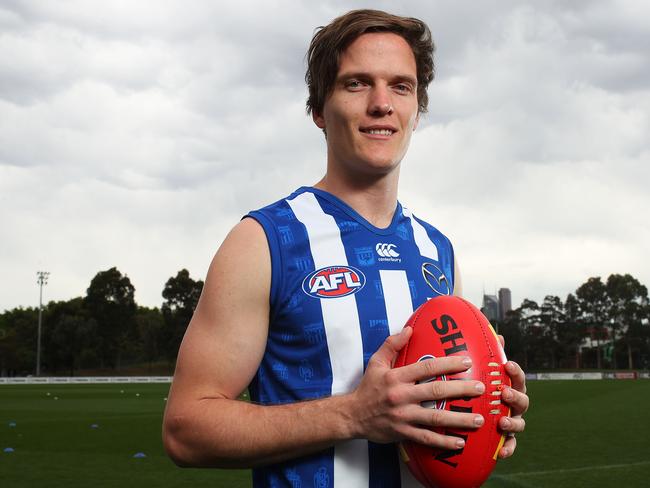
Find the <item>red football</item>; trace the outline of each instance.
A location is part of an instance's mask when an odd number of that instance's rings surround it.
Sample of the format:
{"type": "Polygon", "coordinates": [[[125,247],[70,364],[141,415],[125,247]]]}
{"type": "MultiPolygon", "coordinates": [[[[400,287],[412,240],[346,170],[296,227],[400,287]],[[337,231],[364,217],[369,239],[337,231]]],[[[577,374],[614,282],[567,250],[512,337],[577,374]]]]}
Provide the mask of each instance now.
{"type": "Polygon", "coordinates": [[[486,390],[482,395],[470,398],[454,398],[443,401],[426,402],[425,406],[461,412],[480,413],[486,422],[476,430],[436,428],[437,433],[465,438],[465,447],[458,450],[442,450],[407,441],[402,444],[402,455],[412,473],[424,486],[432,488],[469,488],[481,486],[495,467],[498,452],[504,441],[504,437],[498,429],[497,423],[500,417],[509,414],[509,408],[500,401],[503,385],[510,385],[510,379],[504,369],[506,361],[505,354],[492,327],[486,317],[473,305],[460,297],[450,296],[440,296],[426,302],[413,313],[406,325],[414,329],[408,344],[400,352],[394,367],[405,366],[425,359],[456,355],[469,356],[472,360],[472,367],[466,372],[433,378],[429,381],[478,380],[485,384],[486,390]]]}

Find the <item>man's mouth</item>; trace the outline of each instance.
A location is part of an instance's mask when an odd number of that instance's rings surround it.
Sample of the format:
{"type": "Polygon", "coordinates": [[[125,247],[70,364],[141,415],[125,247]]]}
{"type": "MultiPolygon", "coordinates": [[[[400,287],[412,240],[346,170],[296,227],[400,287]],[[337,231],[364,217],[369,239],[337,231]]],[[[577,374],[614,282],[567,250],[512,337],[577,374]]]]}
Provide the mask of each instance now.
{"type": "Polygon", "coordinates": [[[395,130],[391,129],[384,128],[380,129],[375,128],[371,128],[369,129],[361,129],[361,132],[374,135],[390,136],[396,132],[395,130]]]}

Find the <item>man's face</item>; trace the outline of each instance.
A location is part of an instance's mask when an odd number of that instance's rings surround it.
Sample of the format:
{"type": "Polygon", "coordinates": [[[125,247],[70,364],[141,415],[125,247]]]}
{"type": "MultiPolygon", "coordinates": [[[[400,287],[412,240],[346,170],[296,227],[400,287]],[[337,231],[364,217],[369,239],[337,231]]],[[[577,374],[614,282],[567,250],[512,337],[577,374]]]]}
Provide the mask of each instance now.
{"type": "Polygon", "coordinates": [[[379,175],[388,173],[397,168],[408,147],[411,135],[418,122],[417,71],[415,57],[409,44],[401,37],[392,33],[369,33],[359,37],[341,54],[339,70],[332,93],[325,102],[322,114],[314,114],[314,120],[317,126],[326,130],[328,149],[328,162],[353,173],[379,175]]]}

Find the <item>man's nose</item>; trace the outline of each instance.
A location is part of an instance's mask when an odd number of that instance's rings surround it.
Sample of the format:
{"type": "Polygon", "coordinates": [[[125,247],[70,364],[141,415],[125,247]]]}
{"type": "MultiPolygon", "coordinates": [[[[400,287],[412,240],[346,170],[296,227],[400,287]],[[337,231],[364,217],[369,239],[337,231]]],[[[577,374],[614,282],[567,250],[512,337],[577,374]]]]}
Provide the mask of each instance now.
{"type": "Polygon", "coordinates": [[[391,115],[393,113],[394,109],[392,105],[392,101],[389,93],[387,87],[376,86],[371,91],[368,109],[370,115],[377,116],[391,115]]]}

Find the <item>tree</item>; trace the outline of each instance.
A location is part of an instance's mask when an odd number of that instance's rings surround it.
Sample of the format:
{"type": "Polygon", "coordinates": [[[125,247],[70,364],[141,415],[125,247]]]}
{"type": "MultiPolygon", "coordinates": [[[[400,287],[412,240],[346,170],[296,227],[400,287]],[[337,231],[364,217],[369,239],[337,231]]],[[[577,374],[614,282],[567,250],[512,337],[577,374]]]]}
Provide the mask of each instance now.
{"type": "Polygon", "coordinates": [[[36,357],[37,328],[38,316],[38,308],[24,308],[20,307],[3,313],[0,322],[4,337],[2,349],[4,367],[12,374],[31,374],[35,371],[36,357]]]}
{"type": "Polygon", "coordinates": [[[606,332],[605,325],[608,319],[607,312],[608,303],[606,287],[599,276],[590,278],[576,290],[576,294],[582,314],[582,318],[587,326],[592,339],[595,339],[597,343],[597,368],[602,368],[601,340],[606,337],[606,332]]]}
{"type": "Polygon", "coordinates": [[[643,344],[644,329],[641,327],[648,301],[648,289],[629,274],[622,275],[614,274],[608,277],[606,287],[608,302],[608,317],[612,333],[613,359],[613,367],[617,369],[616,350],[616,342],[621,333],[621,338],[627,348],[628,368],[633,369],[633,346],[643,344]]]}
{"type": "Polygon", "coordinates": [[[149,374],[152,374],[152,363],[160,357],[161,351],[160,347],[162,336],[161,336],[164,324],[163,317],[159,308],[149,308],[139,306],[136,315],[136,321],[139,339],[139,345],[141,358],[148,363],[149,374]]]}
{"type": "Polygon", "coordinates": [[[559,341],[560,330],[565,325],[565,315],[564,306],[561,299],[556,296],[547,295],[544,299],[540,308],[539,320],[542,327],[542,332],[541,345],[546,357],[550,359],[550,367],[555,369],[558,361],[558,352],[565,353],[565,349],[559,341]]]}
{"type": "Polygon", "coordinates": [[[2,356],[0,360],[0,367],[10,375],[23,375],[35,373],[37,338],[38,308],[23,308],[19,307],[9,311],[5,311],[0,317],[0,327],[3,338],[0,342],[0,352],[2,356]]]}
{"type": "Polygon", "coordinates": [[[0,376],[14,376],[19,368],[17,354],[19,347],[19,343],[16,328],[12,319],[13,311],[6,311],[0,315],[0,376]]]}
{"type": "Polygon", "coordinates": [[[540,350],[542,330],[540,326],[539,316],[540,314],[538,305],[535,301],[524,299],[521,306],[516,309],[520,318],[520,326],[522,334],[523,357],[524,363],[524,369],[539,365],[540,361],[536,358],[539,354],[540,350]]]}
{"type": "Polygon", "coordinates": [[[521,364],[525,364],[524,340],[522,326],[521,324],[522,320],[520,309],[515,309],[507,312],[503,320],[499,331],[504,338],[505,342],[505,351],[508,358],[521,364]]]}
{"type": "Polygon", "coordinates": [[[10,375],[14,370],[16,362],[15,352],[17,348],[16,331],[2,320],[4,317],[0,316],[0,376],[5,376],[10,375]]]}
{"type": "Polygon", "coordinates": [[[80,361],[89,355],[89,350],[94,350],[90,355],[96,355],[97,344],[95,340],[97,329],[97,322],[90,317],[84,306],[84,299],[80,297],[68,301],[50,302],[47,307],[45,314],[49,325],[45,337],[45,355],[53,373],[64,367],[70,376],[74,376],[74,371],[81,366],[80,361]]]}
{"type": "MultiPolygon", "coordinates": [[[[585,329],[579,302],[574,294],[569,294],[566,299],[564,308],[565,312],[565,319],[564,326],[560,328],[558,336],[559,343],[565,346],[567,350],[571,350],[575,352],[575,358],[574,367],[579,369],[582,365],[581,362],[580,345],[585,336],[585,329]]],[[[572,365],[566,364],[570,367],[572,365]]]]}
{"type": "Polygon", "coordinates": [[[191,278],[187,269],[181,269],[176,276],[168,279],[163,290],[162,295],[165,300],[161,308],[164,320],[163,346],[167,357],[171,362],[175,361],[178,350],[184,334],[200,297],[204,283],[200,280],[196,281],[191,278]]]}
{"type": "Polygon", "coordinates": [[[108,270],[99,272],[91,281],[84,303],[90,315],[97,323],[97,334],[100,344],[100,356],[101,366],[108,366],[115,368],[120,367],[123,351],[132,349],[133,345],[132,339],[135,335],[135,320],[136,306],[134,298],[135,289],[126,275],[122,275],[114,266],[108,270]]]}

